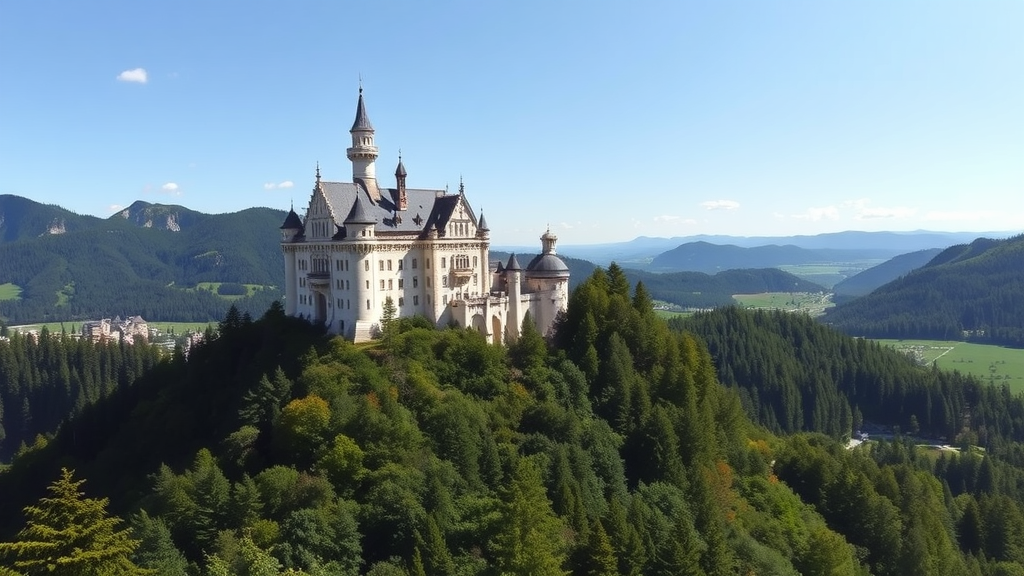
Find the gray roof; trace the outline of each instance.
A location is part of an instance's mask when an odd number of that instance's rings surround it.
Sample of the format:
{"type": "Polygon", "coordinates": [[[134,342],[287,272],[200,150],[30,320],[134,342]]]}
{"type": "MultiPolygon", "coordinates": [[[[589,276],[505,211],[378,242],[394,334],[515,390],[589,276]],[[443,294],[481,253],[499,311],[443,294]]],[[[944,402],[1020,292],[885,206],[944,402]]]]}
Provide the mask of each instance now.
{"type": "Polygon", "coordinates": [[[433,225],[441,234],[459,200],[459,195],[444,195],[443,190],[418,189],[412,188],[406,189],[407,209],[399,212],[396,203],[398,192],[395,188],[380,188],[381,196],[378,202],[374,202],[362,185],[355,183],[333,182],[321,181],[320,185],[333,215],[337,225],[341,226],[352,217],[358,196],[363,214],[356,216],[360,222],[375,223],[375,233],[380,234],[394,233],[426,235],[433,225]],[[344,221],[341,221],[342,215],[346,215],[344,221]]]}
{"type": "Polygon", "coordinates": [[[484,216],[482,210],[477,227],[480,231],[489,231],[489,229],[484,216]]]}
{"type": "Polygon", "coordinates": [[[285,230],[290,229],[303,230],[303,225],[301,220],[297,213],[292,208],[286,217],[285,221],[280,228],[285,230]]]}
{"type": "Polygon", "coordinates": [[[366,130],[373,131],[372,125],[366,112],[362,93],[362,89],[360,87],[356,116],[350,132],[358,130],[366,130]]]}
{"type": "Polygon", "coordinates": [[[407,173],[401,158],[399,158],[399,162],[395,172],[396,177],[402,177],[407,176],[407,173]]]}
{"type": "Polygon", "coordinates": [[[357,195],[347,216],[344,221],[345,224],[373,224],[377,221],[368,215],[363,202],[362,195],[357,195]]]}
{"type": "Polygon", "coordinates": [[[508,262],[505,267],[505,270],[514,271],[523,270],[517,259],[515,254],[513,252],[509,258],[508,262]]]}
{"type": "Polygon", "coordinates": [[[526,269],[526,276],[531,277],[560,278],[569,276],[569,270],[566,264],[557,256],[551,253],[542,253],[534,258],[528,265],[526,269]]]}

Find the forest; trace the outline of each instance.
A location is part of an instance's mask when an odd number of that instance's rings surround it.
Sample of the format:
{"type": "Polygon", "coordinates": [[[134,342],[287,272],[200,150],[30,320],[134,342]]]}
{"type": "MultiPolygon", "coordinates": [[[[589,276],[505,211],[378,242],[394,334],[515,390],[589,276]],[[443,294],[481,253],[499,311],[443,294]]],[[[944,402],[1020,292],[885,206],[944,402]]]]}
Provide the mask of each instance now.
{"type": "Polygon", "coordinates": [[[274,305],[256,320],[234,309],[188,357],[178,351],[77,410],[53,433],[36,436],[0,476],[0,574],[88,573],[193,575],[246,574],[498,575],[727,574],[796,575],[1024,575],[1024,453],[1019,442],[1022,400],[966,379],[940,376],[890,352],[788,316],[726,309],[699,315],[689,324],[667,323],[654,316],[650,292],[613,264],[577,285],[550,341],[524,323],[522,337],[508,346],[493,346],[474,331],[434,328],[421,318],[389,320],[379,341],[363,347],[332,337],[274,305]],[[956,434],[964,449],[935,453],[900,435],[852,450],[844,444],[852,428],[836,428],[833,419],[918,428],[918,434],[956,434]],[[71,519],[62,530],[50,530],[55,513],[71,519]],[[807,394],[808,374],[827,375],[807,394]],[[917,410],[922,398],[943,409],[917,410]]]}
{"type": "Polygon", "coordinates": [[[1024,251],[1024,234],[1004,240],[979,239],[969,244],[957,245],[943,251],[925,266],[875,290],[870,294],[838,305],[826,313],[823,319],[850,334],[871,338],[961,340],[1018,347],[1024,347],[1024,251]]]}

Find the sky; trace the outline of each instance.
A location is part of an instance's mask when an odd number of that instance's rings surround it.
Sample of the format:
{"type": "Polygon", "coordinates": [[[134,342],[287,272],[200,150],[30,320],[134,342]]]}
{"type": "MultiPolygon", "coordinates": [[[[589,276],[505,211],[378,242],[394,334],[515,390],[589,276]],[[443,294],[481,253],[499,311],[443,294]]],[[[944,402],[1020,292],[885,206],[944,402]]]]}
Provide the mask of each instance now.
{"type": "Polygon", "coordinates": [[[418,1],[394,2],[182,0],[110,1],[0,0],[0,192],[106,218],[138,199],[217,214],[261,206],[305,212],[318,162],[325,180],[352,181],[346,153],[361,79],[368,114],[376,130],[378,180],[391,187],[400,150],[411,187],[457,190],[461,179],[474,210],[486,214],[493,245],[534,245],[547,227],[568,245],[694,235],[778,236],[855,230],[1024,231],[1024,1],[802,1],[418,1]]]}

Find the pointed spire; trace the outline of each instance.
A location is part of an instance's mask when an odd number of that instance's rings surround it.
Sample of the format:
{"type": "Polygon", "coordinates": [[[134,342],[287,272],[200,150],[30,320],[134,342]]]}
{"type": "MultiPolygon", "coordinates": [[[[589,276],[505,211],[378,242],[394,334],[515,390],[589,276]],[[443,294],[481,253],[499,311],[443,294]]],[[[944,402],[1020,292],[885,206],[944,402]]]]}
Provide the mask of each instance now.
{"type": "Polygon", "coordinates": [[[320,170],[319,163],[317,160],[316,165],[316,181],[318,184],[321,180],[321,175],[320,170]]]}
{"type": "Polygon", "coordinates": [[[356,116],[350,132],[358,131],[372,131],[374,130],[365,109],[364,99],[362,93],[363,91],[360,80],[359,96],[358,100],[356,116]]]}
{"type": "Polygon", "coordinates": [[[477,226],[478,230],[483,231],[489,231],[489,230],[482,208],[481,213],[477,226]]]}
{"type": "Polygon", "coordinates": [[[517,259],[515,253],[512,253],[509,258],[508,262],[505,267],[505,270],[510,271],[521,271],[522,268],[517,259]]]}
{"type": "Polygon", "coordinates": [[[403,177],[408,176],[402,160],[401,150],[399,150],[399,160],[398,165],[396,169],[395,176],[398,177],[403,177]]]}
{"type": "Polygon", "coordinates": [[[343,223],[347,224],[374,224],[377,222],[369,216],[362,201],[362,194],[357,192],[356,199],[351,210],[343,223]]]}
{"type": "Polygon", "coordinates": [[[460,196],[465,196],[464,184],[462,175],[460,174],[459,192],[460,196]]]}

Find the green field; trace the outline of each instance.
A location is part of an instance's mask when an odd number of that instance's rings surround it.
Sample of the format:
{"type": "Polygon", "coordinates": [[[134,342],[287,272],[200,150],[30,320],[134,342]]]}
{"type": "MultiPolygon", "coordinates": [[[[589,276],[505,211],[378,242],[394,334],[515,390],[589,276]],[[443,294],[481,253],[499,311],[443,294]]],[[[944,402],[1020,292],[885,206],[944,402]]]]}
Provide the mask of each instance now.
{"type": "Polygon", "coordinates": [[[5,283],[0,285],[0,301],[7,300],[19,300],[22,289],[20,287],[11,283],[5,283]]]}
{"type": "Polygon", "coordinates": [[[973,375],[983,381],[995,384],[1006,384],[1014,393],[1024,391],[1024,350],[991,345],[986,345],[952,341],[903,340],[877,340],[883,344],[912,355],[922,364],[927,365],[934,363],[942,370],[956,370],[962,373],[973,375]]]}
{"type": "Polygon", "coordinates": [[[750,294],[737,294],[732,297],[743,307],[750,308],[780,310],[795,312],[804,312],[816,316],[821,314],[828,308],[834,306],[829,295],[820,293],[786,292],[771,292],[773,293],[750,294]]]}
{"type": "Polygon", "coordinates": [[[777,268],[808,281],[816,283],[829,288],[851,276],[883,262],[885,260],[865,260],[852,262],[841,262],[822,264],[782,265],[777,268]]]}
{"type": "MultiPolygon", "coordinates": [[[[203,322],[146,322],[150,328],[155,328],[165,334],[170,333],[172,329],[175,334],[181,334],[189,331],[196,332],[204,332],[208,326],[216,328],[218,324],[217,322],[202,323],[203,322]]],[[[10,326],[11,329],[23,332],[36,331],[41,330],[44,326],[52,333],[58,333],[63,330],[69,333],[80,333],[83,322],[79,321],[70,321],[66,322],[55,322],[15,326],[10,326]]]]}
{"type": "MultiPolygon", "coordinates": [[[[222,283],[218,282],[200,282],[193,288],[185,289],[189,291],[194,291],[203,290],[208,291],[228,301],[239,299],[243,296],[237,295],[222,296],[217,293],[222,283]]],[[[273,286],[268,286],[253,284],[243,284],[247,291],[246,296],[251,296],[257,292],[266,288],[273,288],[273,286]]]]}

